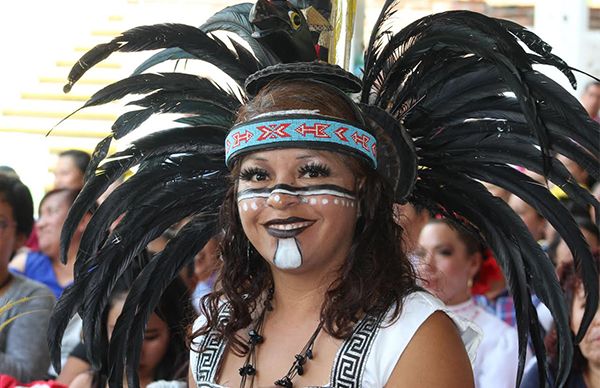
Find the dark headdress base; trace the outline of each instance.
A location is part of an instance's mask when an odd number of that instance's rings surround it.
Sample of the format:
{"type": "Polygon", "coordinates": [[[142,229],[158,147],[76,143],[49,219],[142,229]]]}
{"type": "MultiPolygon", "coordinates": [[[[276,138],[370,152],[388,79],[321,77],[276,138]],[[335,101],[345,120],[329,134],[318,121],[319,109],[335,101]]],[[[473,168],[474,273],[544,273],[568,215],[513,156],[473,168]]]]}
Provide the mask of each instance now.
{"type": "Polygon", "coordinates": [[[347,93],[357,93],[361,91],[361,83],[360,79],[338,66],[326,63],[316,62],[302,62],[300,63],[287,63],[279,64],[267,67],[249,76],[245,83],[245,89],[249,95],[256,95],[260,89],[270,82],[276,79],[308,79],[325,83],[334,86],[347,93]]]}

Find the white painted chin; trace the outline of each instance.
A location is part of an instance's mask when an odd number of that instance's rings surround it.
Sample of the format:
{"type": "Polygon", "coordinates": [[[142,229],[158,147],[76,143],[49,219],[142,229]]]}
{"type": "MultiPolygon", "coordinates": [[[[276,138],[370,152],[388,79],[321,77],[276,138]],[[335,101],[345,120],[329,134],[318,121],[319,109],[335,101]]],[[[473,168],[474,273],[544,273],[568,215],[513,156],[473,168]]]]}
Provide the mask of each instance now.
{"type": "Polygon", "coordinates": [[[302,264],[302,258],[300,250],[297,242],[295,238],[287,238],[283,239],[277,239],[277,245],[274,257],[273,262],[275,266],[281,269],[294,269],[299,268],[302,264]]]}

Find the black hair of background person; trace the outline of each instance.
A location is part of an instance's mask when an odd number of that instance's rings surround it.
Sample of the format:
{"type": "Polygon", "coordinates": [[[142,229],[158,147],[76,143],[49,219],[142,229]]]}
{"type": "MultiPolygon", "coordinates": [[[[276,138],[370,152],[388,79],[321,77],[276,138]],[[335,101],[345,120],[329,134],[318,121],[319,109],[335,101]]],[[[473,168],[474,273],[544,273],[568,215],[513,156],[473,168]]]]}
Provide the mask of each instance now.
{"type": "Polygon", "coordinates": [[[33,226],[33,202],[31,194],[27,186],[21,182],[18,178],[0,174],[0,200],[7,202],[12,209],[14,218],[16,223],[17,233],[27,236],[31,233],[33,226]]]}
{"type": "Polygon", "coordinates": [[[87,152],[79,150],[71,149],[72,150],[67,150],[60,153],[58,157],[68,157],[72,158],[75,164],[79,170],[84,174],[92,157],[87,152]]]}

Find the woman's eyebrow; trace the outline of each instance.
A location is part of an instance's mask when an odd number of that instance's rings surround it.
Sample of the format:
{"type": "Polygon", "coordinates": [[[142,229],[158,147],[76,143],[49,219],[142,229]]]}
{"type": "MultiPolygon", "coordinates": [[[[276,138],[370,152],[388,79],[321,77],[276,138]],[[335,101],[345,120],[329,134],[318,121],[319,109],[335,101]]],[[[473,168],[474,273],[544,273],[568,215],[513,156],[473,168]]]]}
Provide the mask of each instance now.
{"type": "Polygon", "coordinates": [[[247,156],[246,158],[247,160],[262,161],[268,161],[268,159],[257,156],[247,156]]]}
{"type": "Polygon", "coordinates": [[[298,160],[300,160],[312,158],[317,156],[319,155],[313,154],[303,154],[305,155],[300,155],[295,158],[298,160]]]}

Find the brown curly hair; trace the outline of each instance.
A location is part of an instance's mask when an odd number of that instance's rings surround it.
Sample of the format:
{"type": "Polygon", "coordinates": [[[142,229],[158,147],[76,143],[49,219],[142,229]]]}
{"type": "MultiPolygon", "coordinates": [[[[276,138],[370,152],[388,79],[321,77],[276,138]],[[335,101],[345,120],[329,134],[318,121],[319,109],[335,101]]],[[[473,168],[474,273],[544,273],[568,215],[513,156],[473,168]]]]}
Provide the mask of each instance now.
{"type": "MultiPolygon", "coordinates": [[[[338,278],[329,288],[321,310],[321,318],[326,332],[338,339],[347,338],[358,320],[365,314],[379,314],[394,306],[391,322],[399,316],[404,296],[417,289],[414,271],[402,247],[402,229],[394,222],[392,209],[393,201],[391,188],[381,175],[356,158],[340,154],[347,159],[355,174],[366,182],[359,190],[358,196],[362,213],[358,220],[350,252],[347,260],[340,269],[338,278]]],[[[195,337],[214,331],[228,341],[235,353],[241,355],[248,351],[246,340],[235,334],[241,329],[248,327],[265,294],[273,282],[269,265],[250,244],[242,228],[236,200],[239,161],[232,168],[232,184],[220,212],[221,224],[224,232],[220,245],[223,262],[216,291],[203,299],[201,306],[202,312],[207,319],[206,324],[191,336],[195,337]],[[230,305],[230,318],[220,324],[218,315],[224,299],[230,305]]],[[[273,81],[260,91],[258,95],[241,109],[238,115],[238,121],[245,121],[263,113],[292,109],[318,109],[320,114],[327,115],[357,122],[361,120],[353,103],[338,89],[320,82],[301,80],[273,81]]]]}

